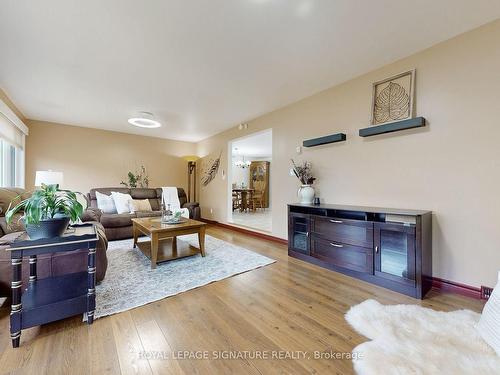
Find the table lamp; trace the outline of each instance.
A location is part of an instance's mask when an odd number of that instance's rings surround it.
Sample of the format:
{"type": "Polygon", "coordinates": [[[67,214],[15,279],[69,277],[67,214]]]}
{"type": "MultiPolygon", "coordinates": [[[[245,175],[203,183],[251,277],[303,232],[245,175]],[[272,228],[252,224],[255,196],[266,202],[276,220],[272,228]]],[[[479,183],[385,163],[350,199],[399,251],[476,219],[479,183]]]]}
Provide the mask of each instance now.
{"type": "Polygon", "coordinates": [[[35,182],[35,186],[38,187],[42,186],[42,184],[49,185],[56,185],[59,187],[63,182],[63,172],[59,172],[50,170],[46,171],[36,171],[35,182]]]}

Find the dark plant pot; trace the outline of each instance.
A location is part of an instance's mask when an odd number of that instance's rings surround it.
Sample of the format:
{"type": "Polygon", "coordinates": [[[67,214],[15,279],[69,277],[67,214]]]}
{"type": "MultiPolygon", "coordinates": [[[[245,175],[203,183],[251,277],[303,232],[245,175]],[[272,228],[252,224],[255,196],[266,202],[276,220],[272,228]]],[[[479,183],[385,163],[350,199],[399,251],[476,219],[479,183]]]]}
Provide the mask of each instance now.
{"type": "Polygon", "coordinates": [[[59,218],[46,219],[41,221],[37,224],[26,224],[26,230],[29,237],[31,240],[46,238],[52,238],[61,236],[66,230],[68,226],[70,221],[70,217],[57,217],[59,218]]]}

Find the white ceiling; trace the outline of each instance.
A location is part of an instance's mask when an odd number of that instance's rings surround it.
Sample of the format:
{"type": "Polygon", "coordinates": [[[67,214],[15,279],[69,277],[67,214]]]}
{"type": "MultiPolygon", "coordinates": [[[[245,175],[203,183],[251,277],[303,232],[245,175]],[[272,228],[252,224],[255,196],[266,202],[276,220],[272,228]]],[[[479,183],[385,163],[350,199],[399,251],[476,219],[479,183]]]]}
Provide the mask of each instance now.
{"type": "Polygon", "coordinates": [[[500,1],[496,0],[226,0],[60,0],[28,1],[0,0],[0,85],[28,118],[190,141],[197,141],[265,113],[271,111],[500,17],[500,1]],[[151,111],[165,124],[162,128],[145,130],[132,127],[126,121],[138,111],[151,111]]]}
{"type": "Polygon", "coordinates": [[[237,159],[243,156],[247,157],[264,158],[268,158],[272,157],[272,130],[268,130],[266,131],[257,133],[244,138],[237,139],[231,143],[232,153],[232,157],[237,159]]]}

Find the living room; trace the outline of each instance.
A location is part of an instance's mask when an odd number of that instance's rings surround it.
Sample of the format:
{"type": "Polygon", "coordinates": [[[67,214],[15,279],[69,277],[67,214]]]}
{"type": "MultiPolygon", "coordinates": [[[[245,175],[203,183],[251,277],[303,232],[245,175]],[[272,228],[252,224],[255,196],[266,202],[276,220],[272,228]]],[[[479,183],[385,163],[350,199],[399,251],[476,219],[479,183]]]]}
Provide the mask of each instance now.
{"type": "Polygon", "coordinates": [[[247,0],[211,2],[169,0],[138,4],[131,2],[3,2],[0,14],[0,130],[1,152],[0,225],[3,232],[0,261],[0,374],[202,373],[495,374],[500,366],[499,213],[499,126],[500,4],[495,1],[385,1],[381,2],[247,0]],[[80,274],[84,293],[63,301],[63,286],[80,274]],[[265,181],[259,189],[248,170],[252,162],[267,167],[265,181]],[[67,222],[59,234],[48,236],[39,229],[56,220],[67,222]],[[49,214],[46,208],[59,197],[65,202],[49,214]],[[50,303],[34,306],[45,297],[50,303]]]}

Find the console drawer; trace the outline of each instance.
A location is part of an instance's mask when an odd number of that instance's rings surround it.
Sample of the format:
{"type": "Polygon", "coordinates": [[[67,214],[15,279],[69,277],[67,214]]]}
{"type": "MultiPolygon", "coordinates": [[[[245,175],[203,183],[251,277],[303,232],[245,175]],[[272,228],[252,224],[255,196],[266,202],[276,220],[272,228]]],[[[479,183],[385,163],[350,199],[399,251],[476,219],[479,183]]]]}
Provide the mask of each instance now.
{"type": "Polygon", "coordinates": [[[373,248],[373,222],[367,221],[344,219],[327,217],[313,216],[312,227],[312,232],[323,239],[346,244],[362,247],[373,248]]]}
{"type": "Polygon", "coordinates": [[[373,248],[368,248],[330,241],[317,237],[313,237],[311,243],[311,255],[330,264],[350,270],[372,274],[373,274],[373,248]]]}

